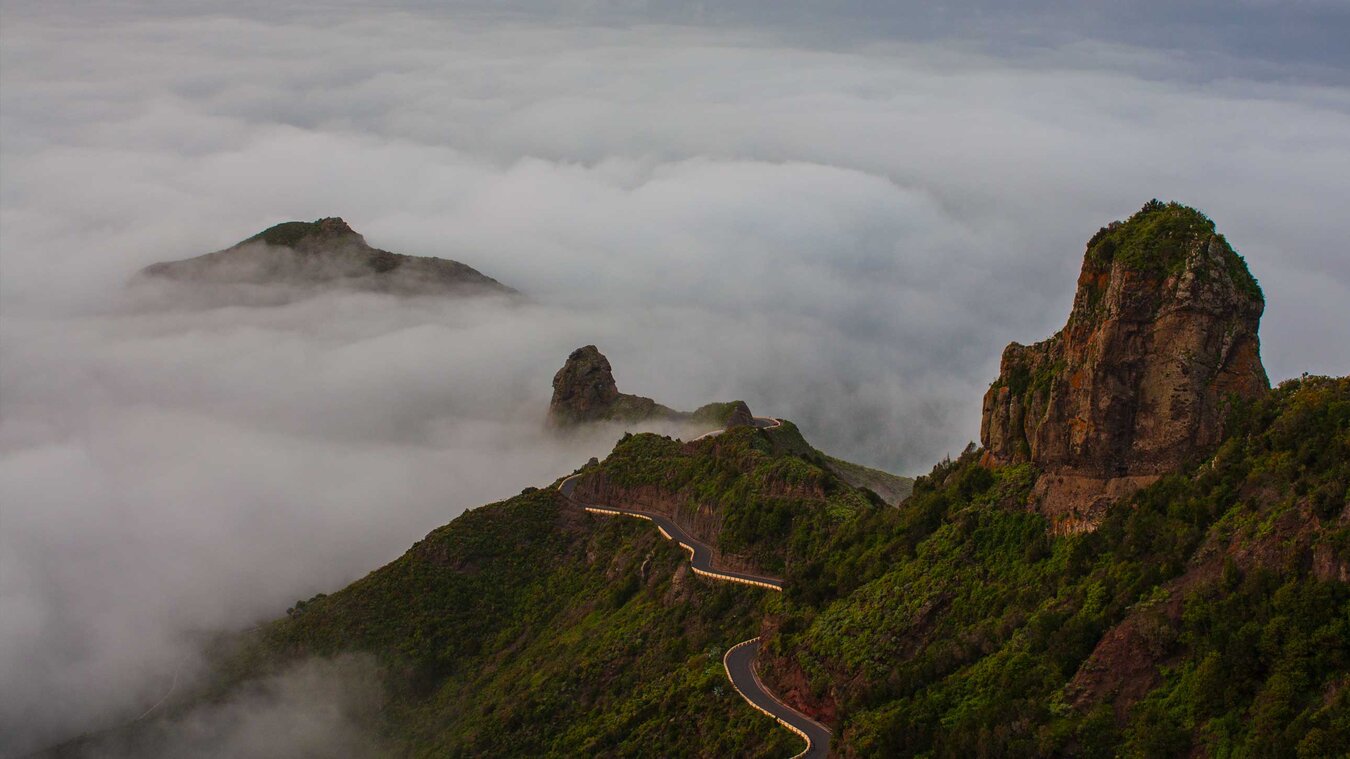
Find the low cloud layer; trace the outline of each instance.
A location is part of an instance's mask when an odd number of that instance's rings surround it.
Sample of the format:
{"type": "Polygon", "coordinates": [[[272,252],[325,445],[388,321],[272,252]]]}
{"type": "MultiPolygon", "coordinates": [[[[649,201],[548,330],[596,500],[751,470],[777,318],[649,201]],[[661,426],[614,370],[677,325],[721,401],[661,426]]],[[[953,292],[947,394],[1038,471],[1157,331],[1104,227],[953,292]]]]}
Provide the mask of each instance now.
{"type": "Polygon", "coordinates": [[[176,759],[273,759],[277,757],[342,757],[360,759],[384,755],[377,733],[379,710],[385,699],[381,686],[383,674],[370,656],[346,656],[334,659],[308,659],[274,675],[245,683],[221,700],[168,718],[157,718],[153,709],[144,716],[148,720],[140,730],[102,734],[82,746],[81,757],[172,757],[176,759]]]}
{"type": "Polygon", "coordinates": [[[93,20],[56,4],[12,4],[0,34],[0,682],[24,684],[0,694],[0,755],[133,717],[160,696],[201,631],[246,626],[370,571],[464,509],[548,482],[610,447],[615,430],[563,444],[539,434],[551,376],[572,348],[594,342],[611,358],[621,388],[685,409],[732,397],[799,423],[813,442],[840,456],[911,474],[977,436],[979,401],[1006,341],[1042,339],[1064,322],[1086,238],[1156,195],[1203,208],[1249,261],[1268,298],[1262,350],[1272,376],[1350,372],[1350,266],[1344,256],[1343,201],[1350,193],[1350,97],[1334,76],[1304,76],[1309,66],[1336,69],[1336,59],[1236,61],[1220,43],[1198,57],[1065,33],[1055,45],[1017,48],[952,40],[809,37],[793,29],[656,25],[619,14],[604,24],[405,10],[278,15],[201,4],[156,12],[101,9],[93,20]],[[220,249],[274,222],[340,214],[378,248],[459,259],[532,296],[528,305],[337,294],[266,307],[208,307],[124,284],[141,265],[220,249]]]}
{"type": "Polygon", "coordinates": [[[0,331],[6,351],[3,373],[5,425],[0,430],[0,575],[3,579],[0,661],[7,682],[29,684],[0,695],[7,736],[60,736],[76,727],[104,727],[157,700],[175,675],[195,671],[194,639],[211,630],[238,629],[275,616],[298,599],[340,587],[394,557],[419,537],[470,507],[513,495],[526,485],[544,485],[609,448],[619,431],[609,428],[563,442],[541,434],[549,384],[541,362],[560,362],[593,316],[497,301],[401,300],[390,296],[342,294],[264,308],[164,308],[164,294],[134,289],[122,307],[84,316],[6,318],[0,331]]]}

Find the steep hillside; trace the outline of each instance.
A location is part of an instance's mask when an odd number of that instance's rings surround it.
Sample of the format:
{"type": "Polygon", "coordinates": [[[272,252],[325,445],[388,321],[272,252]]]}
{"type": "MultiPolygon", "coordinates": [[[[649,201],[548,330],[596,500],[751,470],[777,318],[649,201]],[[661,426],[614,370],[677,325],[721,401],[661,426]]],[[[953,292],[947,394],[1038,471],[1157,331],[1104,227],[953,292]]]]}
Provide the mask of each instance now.
{"type": "Polygon", "coordinates": [[[837,526],[887,506],[876,494],[850,486],[827,467],[827,457],[810,447],[790,421],[772,429],[732,428],[719,435],[687,443],[653,435],[626,435],[606,460],[584,470],[575,490],[578,498],[586,502],[622,504],[667,515],[691,534],[715,547],[721,561],[727,568],[756,570],[780,576],[794,564],[817,553],[821,541],[837,526]]]}
{"type": "Polygon", "coordinates": [[[765,592],[745,586],[707,583],[689,572],[684,552],[642,522],[593,516],[565,502],[554,490],[531,490],[517,497],[469,511],[416,544],[404,556],[342,590],[297,603],[285,617],[220,649],[216,679],[207,692],[185,694],[168,714],[121,731],[74,743],[49,756],[75,757],[152,755],[161,736],[194,724],[193,712],[290,671],[300,661],[352,661],[352,655],[373,657],[380,701],[370,724],[372,754],[406,756],[469,757],[488,756],[789,756],[801,742],[749,707],[727,684],[721,658],[727,648],[753,634],[765,592]]]}
{"type": "Polygon", "coordinates": [[[441,295],[514,294],[514,290],[462,263],[446,259],[402,255],[372,247],[341,218],[332,217],[309,222],[292,221],[275,225],[226,249],[184,260],[156,263],[139,272],[143,280],[168,280],[202,285],[241,286],[339,287],[403,294],[441,295]]]}
{"type": "Polygon", "coordinates": [[[1259,400],[1239,402],[1226,420],[1227,436],[1213,457],[1146,487],[1111,511],[1094,533],[1054,536],[1047,518],[1021,507],[1036,478],[1029,464],[986,469],[977,450],[935,468],[900,509],[872,512],[832,538],[815,562],[789,573],[785,609],[766,623],[766,683],[808,710],[836,722],[836,748],[845,756],[979,756],[1046,755],[1157,757],[1193,755],[1336,756],[1350,750],[1350,450],[1350,379],[1309,378],[1287,383],[1259,400]]]}
{"type": "Polygon", "coordinates": [[[853,487],[871,490],[889,504],[898,504],[911,494],[913,489],[913,479],[851,462],[827,455],[824,460],[827,468],[853,487]]]}
{"type": "MultiPolygon", "coordinates": [[[[711,583],[688,572],[684,554],[643,521],[589,516],[549,488],[468,512],[430,535],[396,561],[335,594],[313,598],[225,652],[215,689],[116,740],[128,743],[187,718],[189,710],[308,659],[368,654],[377,662],[383,700],[374,719],[383,754],[446,756],[790,756],[800,743],[743,703],[727,685],[718,657],[731,643],[762,634],[761,675],[774,693],[835,729],[834,750],[844,756],[1011,756],[1342,755],[1350,744],[1350,379],[1305,378],[1232,408],[1215,456],[1145,488],[1114,508],[1094,533],[1054,534],[1046,518],[1023,507],[1036,475],[1028,464],[987,468],[978,449],[936,466],[898,509],[846,484],[817,463],[793,427],[741,428],[688,444],[651,434],[626,436],[607,459],[582,469],[580,492],[670,514],[717,546],[724,566],[783,573],[785,593],[711,583]]],[[[108,739],[61,756],[98,756],[108,739]]]]}

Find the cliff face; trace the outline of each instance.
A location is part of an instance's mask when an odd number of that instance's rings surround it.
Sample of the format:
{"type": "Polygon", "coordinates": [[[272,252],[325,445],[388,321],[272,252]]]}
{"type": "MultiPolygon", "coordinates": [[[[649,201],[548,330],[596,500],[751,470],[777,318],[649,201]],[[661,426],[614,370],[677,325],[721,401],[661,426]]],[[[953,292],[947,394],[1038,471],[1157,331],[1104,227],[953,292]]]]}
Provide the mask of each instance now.
{"type": "Polygon", "coordinates": [[[1128,220],[1103,228],[1089,242],[1071,313],[1065,328],[1049,339],[1029,346],[1013,343],[1004,350],[999,376],[984,397],[981,436],[987,466],[1032,462],[1041,472],[1032,495],[1033,503],[1062,531],[1094,530],[1108,504],[1211,451],[1219,441],[1228,396],[1254,397],[1270,389],[1259,355],[1258,323],[1265,303],[1244,262],[1202,213],[1179,205],[1152,201],[1128,220]]]}
{"type": "Polygon", "coordinates": [[[157,263],[143,269],[139,276],[213,285],[285,285],[295,287],[334,286],[399,294],[515,294],[514,290],[460,262],[440,258],[403,255],[372,247],[341,218],[331,217],[309,222],[286,222],[272,227],[223,250],[184,260],[157,263]]]}

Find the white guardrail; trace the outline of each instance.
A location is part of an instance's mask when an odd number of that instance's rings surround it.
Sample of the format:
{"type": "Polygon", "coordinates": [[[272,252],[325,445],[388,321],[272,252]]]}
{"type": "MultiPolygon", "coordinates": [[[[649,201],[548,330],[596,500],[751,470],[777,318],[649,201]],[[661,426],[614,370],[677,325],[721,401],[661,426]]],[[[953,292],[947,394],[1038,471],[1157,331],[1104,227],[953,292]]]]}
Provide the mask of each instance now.
{"type": "Polygon", "coordinates": [[[738,694],[755,709],[770,717],[783,727],[802,738],[806,743],[805,749],[790,759],[799,759],[812,751],[813,743],[809,735],[800,729],[765,709],[755,702],[737,687],[728,663],[730,655],[739,648],[759,642],[759,636],[739,643],[727,650],[723,657],[723,663],[728,679],[738,694]]]}
{"type": "Polygon", "coordinates": [[[739,583],[781,592],[781,587],[768,582],[722,573],[715,570],[705,570],[691,564],[696,555],[696,548],[674,537],[659,524],[655,524],[651,516],[640,513],[595,506],[582,506],[585,511],[593,513],[614,516],[625,516],[652,521],[660,532],[666,539],[674,541],[682,548],[689,553],[691,562],[690,568],[698,575],[723,581],[739,583]]]}

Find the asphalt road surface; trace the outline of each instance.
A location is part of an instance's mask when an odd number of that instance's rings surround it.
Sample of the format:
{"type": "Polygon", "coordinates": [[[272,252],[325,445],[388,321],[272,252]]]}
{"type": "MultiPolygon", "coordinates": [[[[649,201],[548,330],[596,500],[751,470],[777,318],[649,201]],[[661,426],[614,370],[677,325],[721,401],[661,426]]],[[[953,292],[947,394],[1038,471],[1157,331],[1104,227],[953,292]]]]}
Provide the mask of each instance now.
{"type": "MultiPolygon", "coordinates": [[[[751,705],[772,717],[785,727],[807,741],[807,748],[792,759],[822,759],[828,755],[831,732],[822,725],[776,699],[761,682],[754,668],[759,649],[759,638],[733,646],[724,656],[724,666],[734,687],[751,705]]],[[[592,513],[630,516],[652,521],[666,537],[675,541],[690,553],[691,567],[697,574],[714,579],[742,583],[781,592],[783,585],[780,579],[759,575],[712,568],[712,548],[694,537],[663,514],[608,505],[582,503],[573,497],[578,475],[572,475],[559,484],[559,491],[574,503],[592,513]]],[[[766,429],[781,426],[781,420],[756,417],[756,428],[766,429]]],[[[701,439],[719,434],[721,429],[695,439],[701,439]]]]}
{"type": "Polygon", "coordinates": [[[736,689],[752,706],[774,718],[781,724],[808,741],[807,749],[792,759],[823,759],[828,756],[831,733],[826,727],[777,700],[760,681],[755,666],[760,646],[759,638],[736,645],[724,655],[724,666],[729,677],[736,689]]]}

